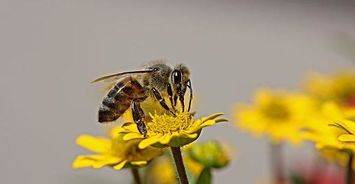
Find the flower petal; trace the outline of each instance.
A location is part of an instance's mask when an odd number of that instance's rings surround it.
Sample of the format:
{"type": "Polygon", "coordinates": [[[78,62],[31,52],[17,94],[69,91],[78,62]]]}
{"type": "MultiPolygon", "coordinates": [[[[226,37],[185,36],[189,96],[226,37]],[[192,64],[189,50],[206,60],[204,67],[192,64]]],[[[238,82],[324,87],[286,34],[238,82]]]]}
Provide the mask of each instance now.
{"type": "Polygon", "coordinates": [[[94,152],[101,153],[109,152],[107,151],[111,148],[111,143],[109,139],[105,138],[100,138],[89,135],[81,135],[76,139],[76,143],[82,147],[94,152]]]}
{"type": "Polygon", "coordinates": [[[83,168],[87,167],[100,168],[106,165],[110,165],[118,162],[118,158],[107,155],[82,155],[80,156],[79,156],[73,161],[72,166],[74,168],[83,168]]]}
{"type": "Polygon", "coordinates": [[[156,135],[145,139],[140,142],[138,146],[140,148],[138,149],[143,149],[148,147],[149,146],[154,144],[160,141],[160,138],[163,136],[159,135],[156,135]]]}
{"type": "Polygon", "coordinates": [[[123,140],[125,141],[134,139],[143,138],[145,137],[142,135],[142,134],[134,132],[130,132],[132,133],[128,133],[123,136],[123,140]]]}
{"type": "Polygon", "coordinates": [[[355,142],[355,135],[345,134],[341,135],[338,137],[339,142],[340,141],[347,142],[355,142]]]}
{"type": "Polygon", "coordinates": [[[219,116],[223,115],[223,113],[216,113],[205,117],[203,117],[195,121],[193,126],[196,127],[200,126],[200,125],[209,120],[212,120],[219,116]]]}
{"type": "Polygon", "coordinates": [[[115,170],[120,170],[124,167],[127,162],[127,160],[125,160],[121,162],[113,167],[115,170]]]}
{"type": "Polygon", "coordinates": [[[102,160],[96,162],[91,166],[94,168],[100,168],[104,166],[109,165],[115,164],[121,160],[116,157],[108,156],[108,155],[106,156],[102,155],[104,156],[102,160]]]}
{"type": "Polygon", "coordinates": [[[170,134],[165,134],[165,135],[161,137],[159,142],[162,144],[168,144],[170,141],[172,137],[172,135],[170,134]]]}
{"type": "Polygon", "coordinates": [[[79,155],[81,156],[77,156],[75,160],[73,161],[72,166],[74,168],[81,168],[90,167],[96,162],[97,162],[98,159],[101,159],[101,155],[79,155]]]}
{"type": "Polygon", "coordinates": [[[193,139],[197,137],[198,135],[198,133],[195,133],[191,134],[185,134],[183,135],[187,138],[193,139]]]}
{"type": "Polygon", "coordinates": [[[200,129],[201,128],[208,126],[211,126],[217,123],[217,121],[215,120],[209,120],[204,122],[200,125],[200,129]]]}
{"type": "Polygon", "coordinates": [[[346,130],[352,133],[354,133],[355,131],[355,122],[353,121],[347,120],[343,120],[339,123],[344,126],[345,129],[346,127],[346,130]]]}
{"type": "Polygon", "coordinates": [[[206,120],[210,120],[214,119],[219,116],[223,115],[225,113],[217,113],[213,114],[203,118],[202,119],[206,120]]]}
{"type": "Polygon", "coordinates": [[[133,165],[142,166],[147,164],[149,162],[145,161],[131,161],[133,162],[129,162],[133,165]]]}

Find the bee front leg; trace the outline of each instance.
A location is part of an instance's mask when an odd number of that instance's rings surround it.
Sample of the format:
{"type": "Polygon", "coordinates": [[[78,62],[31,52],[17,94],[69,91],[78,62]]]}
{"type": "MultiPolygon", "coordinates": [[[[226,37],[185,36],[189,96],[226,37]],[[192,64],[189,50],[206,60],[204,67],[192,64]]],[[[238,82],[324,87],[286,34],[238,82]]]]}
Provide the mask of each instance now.
{"type": "Polygon", "coordinates": [[[174,101],[173,97],[173,93],[172,88],[170,84],[168,84],[167,87],[167,93],[168,93],[171,106],[174,111],[175,113],[176,111],[175,107],[176,103],[174,101]]]}
{"type": "Polygon", "coordinates": [[[192,87],[191,80],[188,80],[187,83],[187,87],[189,88],[190,94],[189,102],[188,107],[188,112],[190,112],[192,100],[193,98],[193,92],[192,87]]]}
{"type": "Polygon", "coordinates": [[[138,130],[142,135],[146,136],[147,132],[146,127],[144,123],[145,116],[143,111],[140,106],[139,102],[134,101],[133,100],[131,110],[132,108],[132,113],[133,119],[137,125],[138,130]]]}
{"type": "Polygon", "coordinates": [[[156,88],[153,88],[151,89],[155,97],[159,102],[162,107],[166,110],[168,111],[175,116],[176,116],[174,112],[170,109],[166,103],[164,98],[162,97],[160,93],[156,88]]]}

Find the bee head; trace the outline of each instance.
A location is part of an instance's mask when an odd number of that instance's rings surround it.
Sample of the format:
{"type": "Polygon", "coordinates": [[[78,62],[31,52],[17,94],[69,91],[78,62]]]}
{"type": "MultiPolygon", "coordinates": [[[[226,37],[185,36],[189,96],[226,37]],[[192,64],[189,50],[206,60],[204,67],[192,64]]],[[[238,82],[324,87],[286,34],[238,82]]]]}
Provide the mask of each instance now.
{"type": "Polygon", "coordinates": [[[186,92],[187,88],[190,84],[190,74],[189,70],[186,66],[182,64],[177,64],[179,65],[176,65],[171,73],[171,77],[170,75],[171,81],[171,85],[175,93],[174,95],[174,99],[175,103],[178,97],[182,107],[184,111],[184,96],[186,92]]]}

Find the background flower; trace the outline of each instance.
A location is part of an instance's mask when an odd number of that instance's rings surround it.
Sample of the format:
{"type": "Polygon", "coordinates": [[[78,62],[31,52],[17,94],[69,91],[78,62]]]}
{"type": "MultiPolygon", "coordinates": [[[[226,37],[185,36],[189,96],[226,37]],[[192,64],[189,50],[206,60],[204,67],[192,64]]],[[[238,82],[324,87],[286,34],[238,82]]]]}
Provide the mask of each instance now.
{"type": "Polygon", "coordinates": [[[269,136],[272,142],[277,143],[283,141],[287,141],[293,144],[299,144],[303,139],[298,135],[306,123],[305,119],[315,110],[315,106],[313,100],[306,95],[301,93],[296,93],[278,90],[260,89],[255,94],[252,104],[237,104],[234,110],[235,123],[237,127],[248,131],[257,136],[265,135],[269,136]]]}

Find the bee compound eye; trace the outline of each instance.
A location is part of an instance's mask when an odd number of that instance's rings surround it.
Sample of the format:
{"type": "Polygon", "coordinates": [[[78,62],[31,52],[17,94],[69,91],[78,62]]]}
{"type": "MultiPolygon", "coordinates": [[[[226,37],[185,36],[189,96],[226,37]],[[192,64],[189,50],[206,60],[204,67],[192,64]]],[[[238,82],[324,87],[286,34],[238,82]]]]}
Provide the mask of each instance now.
{"type": "Polygon", "coordinates": [[[174,70],[172,74],[172,79],[174,84],[176,84],[180,83],[182,79],[182,75],[181,71],[177,70],[174,70]]]}

